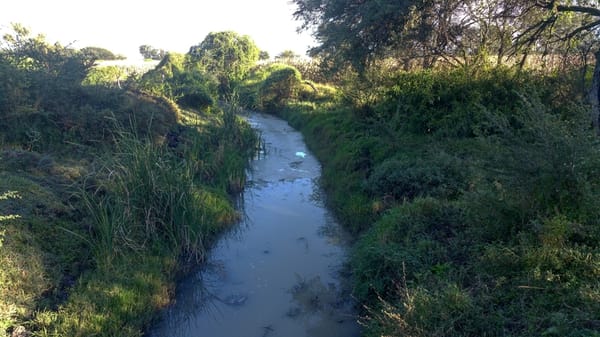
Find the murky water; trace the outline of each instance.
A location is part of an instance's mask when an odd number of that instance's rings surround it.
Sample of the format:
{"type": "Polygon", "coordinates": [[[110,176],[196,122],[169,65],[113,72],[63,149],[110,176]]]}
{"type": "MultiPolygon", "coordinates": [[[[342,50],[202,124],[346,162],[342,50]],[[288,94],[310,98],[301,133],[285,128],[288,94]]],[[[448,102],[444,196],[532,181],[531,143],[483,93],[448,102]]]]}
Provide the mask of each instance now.
{"type": "Polygon", "coordinates": [[[360,335],[352,301],[345,283],[343,264],[346,258],[344,233],[323,205],[317,183],[322,168],[306,147],[301,136],[284,121],[267,115],[253,113],[248,118],[251,124],[260,131],[265,142],[265,153],[253,161],[248,184],[243,196],[243,208],[245,219],[230,233],[224,237],[212,251],[205,268],[187,279],[179,287],[175,305],[164,312],[162,321],[149,335],[154,337],[193,336],[228,337],[351,337],[360,335]]]}

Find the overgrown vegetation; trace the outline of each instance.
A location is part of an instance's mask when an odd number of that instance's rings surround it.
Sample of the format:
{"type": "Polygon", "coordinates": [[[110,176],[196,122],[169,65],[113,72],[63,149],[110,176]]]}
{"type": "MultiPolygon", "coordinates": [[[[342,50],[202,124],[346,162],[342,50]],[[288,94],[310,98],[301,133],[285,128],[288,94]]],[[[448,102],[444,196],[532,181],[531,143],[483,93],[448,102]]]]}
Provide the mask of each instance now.
{"type": "Polygon", "coordinates": [[[473,73],[461,70],[401,72],[388,79],[396,84],[376,93],[367,104],[343,105],[309,109],[301,102],[289,104],[282,114],[303,131],[324,165],[323,184],[328,191],[329,202],[349,229],[359,235],[351,262],[355,279],[355,295],[364,305],[365,336],[596,336],[599,329],[600,224],[596,201],[600,192],[600,182],[597,177],[599,144],[589,127],[585,106],[575,97],[566,102],[561,92],[557,92],[553,76],[494,69],[473,73]]]}
{"type": "Polygon", "coordinates": [[[303,20],[303,28],[315,27],[320,44],[310,52],[319,58],[333,86],[324,99],[304,94],[286,99],[283,107],[274,111],[304,132],[307,141],[323,164],[322,184],[328,192],[328,204],[357,239],[350,263],[355,277],[354,293],[363,306],[362,315],[365,336],[600,336],[600,231],[598,197],[600,193],[597,118],[600,55],[597,51],[598,5],[587,1],[369,1],[349,6],[342,1],[297,1],[296,18],[303,20]],[[588,62],[595,51],[597,64],[593,75],[589,73],[588,62]]]}
{"type": "MultiPolygon", "coordinates": [[[[401,71],[384,71],[376,66],[359,81],[343,87],[340,91],[315,89],[327,94],[328,98],[319,100],[307,87],[286,101],[283,108],[272,110],[303,131],[311,147],[323,163],[322,183],[328,193],[328,202],[340,219],[357,237],[351,262],[355,280],[354,294],[364,306],[363,322],[367,336],[596,336],[600,327],[600,288],[599,211],[597,204],[600,188],[597,172],[600,166],[598,141],[591,130],[585,104],[574,88],[563,82],[567,74],[548,75],[505,68],[401,71]]],[[[262,76],[262,82],[250,82],[250,88],[261,88],[268,76],[262,76]]]]}
{"type": "MultiPolygon", "coordinates": [[[[130,77],[114,86],[114,74],[92,73],[85,55],[35,38],[8,36],[0,57],[0,127],[3,131],[0,172],[0,264],[0,327],[7,332],[32,331],[41,336],[69,335],[138,336],[152,319],[154,310],[167,304],[181,261],[201,259],[213,236],[236,216],[229,204],[229,195],[242,190],[245,164],[256,142],[253,132],[230,111],[222,112],[214,102],[237,99],[243,106],[282,116],[302,132],[323,165],[322,181],[328,204],[355,238],[350,264],[354,279],[354,294],[362,305],[361,318],[366,336],[600,336],[600,144],[597,137],[600,76],[600,52],[596,52],[596,69],[591,75],[588,63],[597,47],[598,5],[588,1],[365,1],[350,7],[343,1],[297,1],[296,18],[304,20],[304,28],[316,27],[320,45],[311,51],[321,59],[312,63],[296,62],[294,54],[282,53],[278,63],[255,65],[260,53],[248,37],[229,32],[213,33],[183,56],[168,52],[157,67],[140,78],[130,77]]],[[[15,26],[17,36],[27,35],[23,27],[15,26]]]]}
{"type": "Polygon", "coordinates": [[[31,37],[26,29],[16,25],[14,35],[5,37],[5,45],[0,51],[0,145],[0,334],[50,336],[140,336],[155,317],[157,310],[169,304],[176,279],[185,269],[202,260],[216,235],[238,218],[231,202],[244,185],[247,160],[253,153],[257,140],[253,131],[235,115],[235,107],[223,111],[215,103],[216,88],[208,74],[180,71],[166,79],[170,88],[163,90],[155,75],[171,64],[166,60],[139,82],[134,76],[122,82],[124,90],[90,75],[91,63],[85,54],[57,45],[48,45],[42,37],[31,37]]]}

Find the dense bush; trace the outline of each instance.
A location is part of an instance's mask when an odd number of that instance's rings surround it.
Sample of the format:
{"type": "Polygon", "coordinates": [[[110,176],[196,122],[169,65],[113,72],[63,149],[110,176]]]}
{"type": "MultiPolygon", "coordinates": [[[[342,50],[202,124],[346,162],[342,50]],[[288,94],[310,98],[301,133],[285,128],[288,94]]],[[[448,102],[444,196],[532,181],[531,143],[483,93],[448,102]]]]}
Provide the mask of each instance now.
{"type": "MultiPolygon", "coordinates": [[[[436,135],[442,137],[471,137],[498,132],[490,124],[489,118],[502,118],[511,123],[511,116],[523,108],[522,95],[538,96],[550,103],[551,94],[533,80],[537,76],[508,69],[499,68],[488,71],[475,71],[468,69],[457,69],[446,71],[399,72],[394,74],[380,74],[370,81],[383,81],[387,84],[373,89],[362,90],[361,96],[371,95],[366,102],[371,110],[370,114],[387,120],[391,128],[424,135],[436,135]],[[384,76],[384,80],[378,78],[384,76]]],[[[356,92],[355,85],[350,85],[350,92],[356,92]]]]}
{"type": "Polygon", "coordinates": [[[443,152],[428,155],[424,154],[421,158],[397,156],[387,159],[373,168],[371,175],[365,182],[365,189],[375,196],[392,198],[394,200],[409,200],[419,196],[433,196],[441,198],[446,198],[456,196],[467,188],[466,177],[467,173],[460,160],[443,152]]]}
{"type": "Polygon", "coordinates": [[[240,101],[245,107],[276,113],[285,107],[285,104],[297,98],[301,89],[302,80],[299,71],[292,66],[278,63],[273,63],[265,66],[259,66],[253,69],[246,79],[241,84],[239,88],[240,101]]]}
{"type": "Polygon", "coordinates": [[[208,74],[189,63],[191,62],[184,55],[173,53],[168,53],[154,69],[144,74],[138,84],[140,89],[153,95],[165,97],[178,103],[185,107],[201,111],[203,111],[215,104],[217,95],[217,81],[208,74]]]}

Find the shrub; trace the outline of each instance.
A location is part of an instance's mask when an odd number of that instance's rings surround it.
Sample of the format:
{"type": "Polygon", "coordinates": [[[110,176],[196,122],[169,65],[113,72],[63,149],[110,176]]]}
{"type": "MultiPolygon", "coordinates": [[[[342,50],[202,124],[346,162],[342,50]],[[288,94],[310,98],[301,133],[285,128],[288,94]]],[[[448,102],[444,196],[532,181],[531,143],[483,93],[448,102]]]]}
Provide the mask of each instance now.
{"type": "Polygon", "coordinates": [[[464,226],[462,210],[454,205],[426,197],[391,209],[380,219],[373,226],[357,244],[351,262],[355,271],[356,286],[355,293],[359,299],[368,302],[377,295],[385,297],[393,291],[398,281],[406,278],[408,282],[418,281],[424,285],[432,278],[440,277],[445,278],[450,268],[459,268],[469,247],[463,245],[460,233],[464,226]]]}
{"type": "Polygon", "coordinates": [[[459,159],[443,152],[421,157],[406,157],[398,156],[386,160],[374,167],[373,171],[365,183],[365,187],[373,196],[388,198],[399,201],[412,199],[419,196],[432,196],[442,198],[455,197],[462,191],[467,188],[466,178],[468,174],[459,159]]]}
{"type": "Polygon", "coordinates": [[[203,111],[215,104],[217,92],[216,87],[216,83],[207,76],[199,72],[188,71],[174,76],[171,81],[173,98],[180,104],[185,107],[192,108],[199,111],[203,111]]]}
{"type": "Polygon", "coordinates": [[[260,66],[253,69],[240,86],[240,101],[243,106],[250,108],[257,109],[273,113],[278,112],[285,107],[286,103],[296,98],[301,88],[301,76],[298,70],[292,66],[284,64],[275,63],[265,66],[260,66]]]}
{"type": "Polygon", "coordinates": [[[300,73],[294,67],[285,65],[274,64],[269,66],[267,70],[268,74],[259,89],[260,104],[262,109],[269,112],[275,112],[281,109],[287,101],[296,97],[301,81],[300,73]]]}

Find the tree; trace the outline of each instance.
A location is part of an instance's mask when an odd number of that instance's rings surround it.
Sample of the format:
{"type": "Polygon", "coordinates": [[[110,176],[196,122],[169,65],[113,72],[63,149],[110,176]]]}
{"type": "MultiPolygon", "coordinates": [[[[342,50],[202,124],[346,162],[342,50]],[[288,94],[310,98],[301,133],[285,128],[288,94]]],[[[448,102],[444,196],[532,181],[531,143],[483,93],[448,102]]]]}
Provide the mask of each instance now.
{"type": "Polygon", "coordinates": [[[87,58],[97,60],[113,60],[124,59],[124,56],[120,56],[116,55],[108,49],[97,47],[85,47],[79,51],[87,58]]]}
{"type": "Polygon", "coordinates": [[[593,31],[600,25],[599,5],[597,1],[579,0],[377,0],[292,0],[299,7],[293,16],[303,22],[300,29],[315,29],[314,35],[321,44],[311,50],[311,54],[321,56],[325,62],[339,65],[349,62],[359,70],[372,61],[386,57],[393,57],[406,63],[419,59],[424,67],[430,67],[440,60],[461,64],[487,59],[488,55],[496,56],[498,65],[511,58],[522,57],[521,65],[530,53],[547,54],[569,49],[559,46],[563,42],[593,31]]]}
{"type": "Polygon", "coordinates": [[[186,55],[170,52],[165,55],[165,56],[155,68],[145,73],[140,80],[138,84],[140,89],[153,95],[158,96],[163,96],[175,101],[185,107],[201,110],[208,108],[214,103],[217,92],[217,85],[215,80],[200,69],[194,68],[186,69],[186,55]]]}
{"type": "Polygon", "coordinates": [[[351,0],[293,0],[297,7],[294,17],[303,22],[299,30],[314,29],[314,36],[320,44],[310,50],[311,56],[319,56],[324,63],[340,67],[349,64],[360,71],[373,61],[386,57],[393,57],[400,60],[407,65],[418,58],[424,67],[431,67],[442,57],[455,56],[461,52],[462,56],[478,51],[468,48],[465,39],[467,32],[474,32],[476,24],[467,15],[468,6],[474,3],[482,3],[480,0],[351,0]]]}
{"type": "Polygon", "coordinates": [[[231,31],[211,33],[199,44],[191,47],[188,53],[189,61],[217,78],[219,82],[219,94],[223,96],[230,93],[233,84],[243,79],[249,70],[259,60],[259,50],[253,41],[249,36],[243,35],[243,36],[231,31]]]}
{"type": "Polygon", "coordinates": [[[293,61],[299,57],[300,56],[293,51],[291,50],[284,50],[275,57],[276,60],[285,62],[289,62],[293,61]]]}
{"type": "Polygon", "coordinates": [[[293,17],[303,22],[301,29],[315,29],[314,35],[319,45],[310,50],[311,56],[321,56],[327,63],[342,64],[349,62],[355,66],[360,67],[374,57],[382,55],[386,49],[396,46],[399,42],[399,37],[403,32],[403,27],[409,24],[412,14],[415,10],[414,1],[400,0],[366,1],[360,0],[292,0],[298,7],[293,17]]]}
{"type": "MultiPolygon", "coordinates": [[[[494,56],[498,65],[510,59],[517,59],[519,67],[523,68],[530,53],[540,58],[562,56],[566,59],[576,50],[580,50],[584,59],[598,41],[600,22],[600,3],[595,0],[382,0],[292,0],[298,6],[294,16],[303,22],[300,29],[315,28],[315,36],[320,44],[309,52],[314,56],[320,56],[325,64],[341,67],[349,63],[360,71],[373,61],[386,57],[394,57],[407,65],[419,58],[423,67],[430,67],[440,60],[466,65],[475,62],[489,62],[489,57],[494,56]]],[[[596,68],[590,98],[592,104],[594,125],[600,135],[600,48],[596,55],[596,68]]]]}
{"type": "Polygon", "coordinates": [[[149,45],[142,45],[138,48],[140,53],[145,59],[160,60],[166,55],[166,54],[165,50],[155,48],[149,45]]]}
{"type": "MultiPolygon", "coordinates": [[[[600,31],[600,5],[599,1],[579,0],[541,0],[531,3],[523,2],[520,16],[523,28],[516,38],[515,47],[526,51],[532,48],[543,48],[545,54],[549,48],[555,45],[579,39],[579,45],[592,43],[597,44],[600,31]]],[[[591,106],[591,116],[592,124],[597,134],[600,135],[600,48],[596,47],[595,57],[596,61],[590,90],[588,96],[591,106]]],[[[521,65],[524,64],[527,53],[524,51],[521,65]]],[[[591,47],[588,45],[585,50],[589,51],[591,47]]]]}
{"type": "Polygon", "coordinates": [[[260,51],[259,54],[259,60],[269,60],[270,58],[270,56],[268,52],[266,51],[260,51]]]}
{"type": "Polygon", "coordinates": [[[279,64],[272,64],[266,70],[267,75],[260,88],[259,95],[261,98],[262,109],[273,112],[276,111],[284,106],[285,102],[296,97],[299,88],[302,81],[300,72],[294,66],[279,64]]]}

